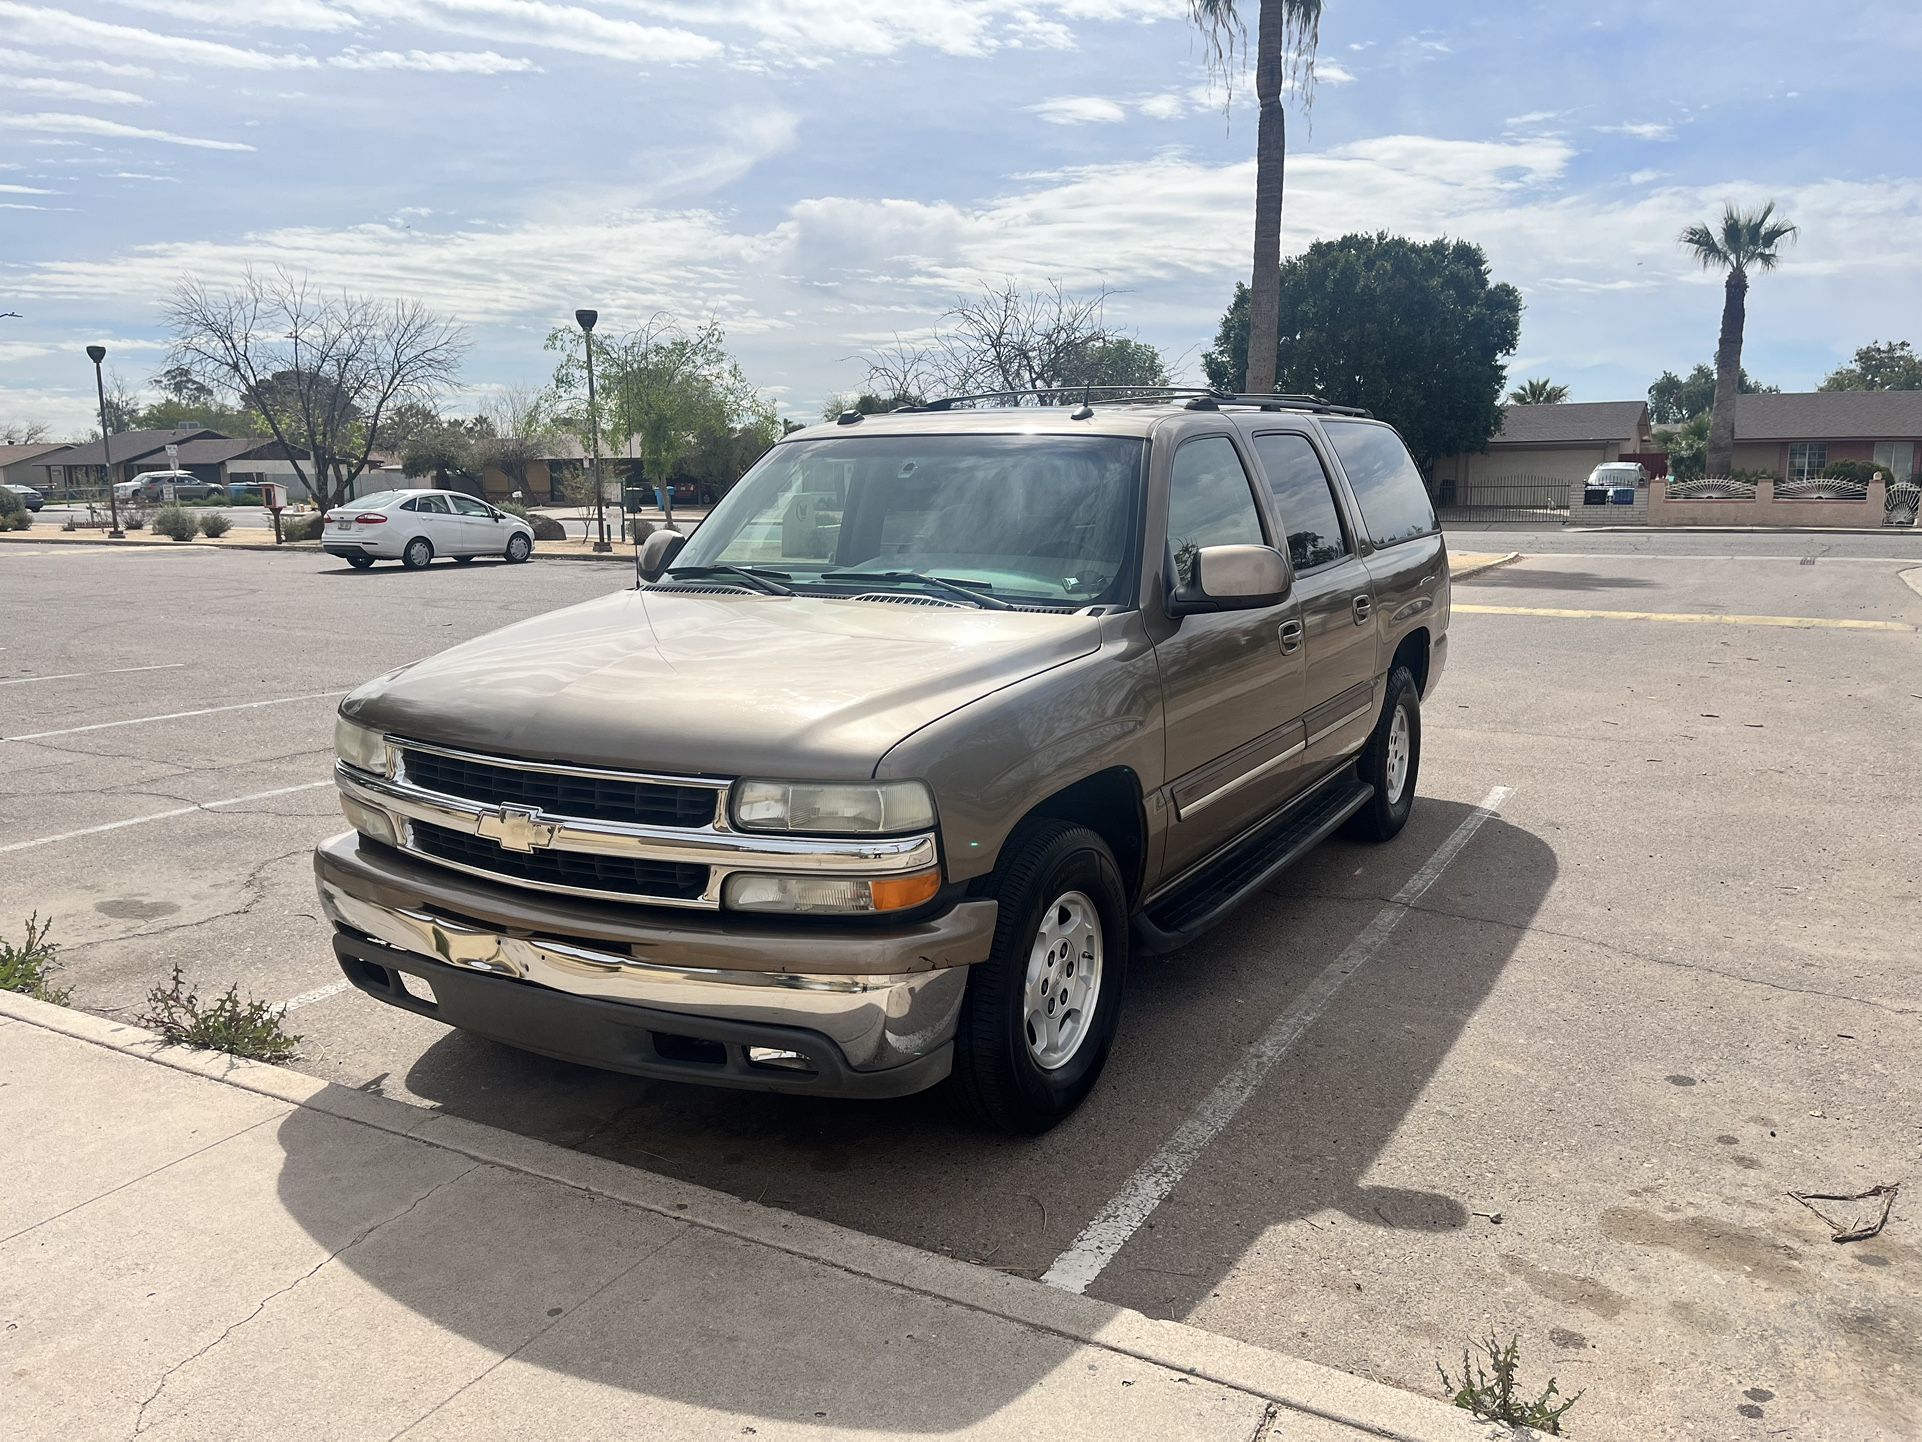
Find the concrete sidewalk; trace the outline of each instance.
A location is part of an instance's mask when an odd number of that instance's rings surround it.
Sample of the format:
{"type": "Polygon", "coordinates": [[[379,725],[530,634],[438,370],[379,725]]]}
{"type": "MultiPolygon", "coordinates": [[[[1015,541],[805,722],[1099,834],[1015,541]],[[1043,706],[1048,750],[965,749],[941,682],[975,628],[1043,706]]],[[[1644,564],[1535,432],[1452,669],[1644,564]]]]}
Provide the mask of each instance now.
{"type": "Polygon", "coordinates": [[[1447,1405],[1189,1328],[286,1070],[160,1045],[145,1031],[0,992],[0,1345],[8,1438],[786,1437],[959,1435],[1020,1438],[1465,1439],[1501,1434],[1447,1405]]]}

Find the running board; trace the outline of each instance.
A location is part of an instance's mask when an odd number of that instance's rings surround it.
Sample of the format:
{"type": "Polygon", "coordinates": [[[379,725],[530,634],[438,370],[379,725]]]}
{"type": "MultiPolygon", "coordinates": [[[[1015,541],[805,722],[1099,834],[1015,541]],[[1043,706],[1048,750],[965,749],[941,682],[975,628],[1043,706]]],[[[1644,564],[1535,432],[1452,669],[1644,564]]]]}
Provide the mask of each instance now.
{"type": "Polygon", "coordinates": [[[1241,842],[1166,897],[1157,900],[1132,920],[1133,946],[1137,954],[1158,955],[1186,945],[1223,920],[1251,894],[1315,848],[1375,795],[1373,786],[1352,776],[1320,789],[1306,804],[1285,814],[1241,842]]]}

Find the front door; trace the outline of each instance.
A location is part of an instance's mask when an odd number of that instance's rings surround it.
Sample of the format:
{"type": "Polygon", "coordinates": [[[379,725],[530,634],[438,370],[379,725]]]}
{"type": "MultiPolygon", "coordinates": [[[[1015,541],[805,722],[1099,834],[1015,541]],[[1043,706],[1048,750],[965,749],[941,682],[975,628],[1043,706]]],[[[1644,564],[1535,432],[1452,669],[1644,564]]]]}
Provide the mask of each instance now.
{"type": "Polygon", "coordinates": [[[462,554],[491,554],[504,550],[505,529],[492,509],[474,498],[458,493],[449,493],[447,498],[461,529],[462,554]]]}
{"type": "Polygon", "coordinates": [[[1310,435],[1299,430],[1259,432],[1253,439],[1257,460],[1265,476],[1296,574],[1294,596],[1300,610],[1306,656],[1304,699],[1304,752],[1300,778],[1304,783],[1361,745],[1375,717],[1374,687],[1379,635],[1373,616],[1373,580],[1344,519],[1327,463],[1310,435]]]}
{"type": "MultiPolygon", "coordinates": [[[[1274,606],[1185,616],[1156,647],[1164,697],[1166,764],[1175,821],[1168,830],[1165,866],[1178,871],[1280,804],[1287,795],[1302,752],[1302,648],[1293,598],[1274,606]]],[[[1173,579],[1190,579],[1196,551],[1215,544],[1274,544],[1239,450],[1227,434],[1205,434],[1182,442],[1170,464],[1166,538],[1173,579]]]]}

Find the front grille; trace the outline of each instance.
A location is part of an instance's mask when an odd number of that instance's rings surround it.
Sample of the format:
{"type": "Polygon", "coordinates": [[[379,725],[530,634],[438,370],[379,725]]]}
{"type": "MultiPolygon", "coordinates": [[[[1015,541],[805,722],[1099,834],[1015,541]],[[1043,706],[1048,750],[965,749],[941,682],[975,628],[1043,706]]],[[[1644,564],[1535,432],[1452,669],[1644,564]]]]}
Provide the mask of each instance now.
{"type": "Polygon", "coordinates": [[[709,869],[702,865],[605,856],[557,850],[540,850],[528,853],[509,851],[489,839],[417,821],[410,824],[414,848],[429,856],[535,886],[566,887],[650,898],[690,901],[701,897],[709,878],[709,869]]]}
{"type": "Polygon", "coordinates": [[[497,764],[470,760],[429,751],[403,748],[406,780],[423,789],[488,805],[511,804],[537,807],[546,814],[621,823],[676,827],[706,826],[715,820],[718,796],[714,789],[651,781],[617,779],[517,768],[510,763],[497,764]]]}

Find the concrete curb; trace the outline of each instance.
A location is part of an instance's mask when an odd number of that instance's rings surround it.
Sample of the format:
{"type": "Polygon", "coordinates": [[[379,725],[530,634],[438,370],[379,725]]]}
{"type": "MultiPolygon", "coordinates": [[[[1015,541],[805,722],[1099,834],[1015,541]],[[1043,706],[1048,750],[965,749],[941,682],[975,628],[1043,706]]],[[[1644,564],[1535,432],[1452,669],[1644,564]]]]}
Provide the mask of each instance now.
{"type": "MultiPolygon", "coordinates": [[[[10,534],[0,545],[31,544],[165,550],[172,548],[149,541],[117,541],[95,536],[71,536],[64,534],[35,535],[21,532],[17,542],[10,534]]],[[[197,545],[201,551],[227,552],[234,551],[321,554],[320,543],[313,541],[289,541],[277,544],[247,542],[177,543],[172,544],[197,545]]],[[[611,553],[542,552],[537,546],[530,559],[537,560],[581,561],[633,565],[632,549],[619,547],[611,553]]]]}
{"type": "Polygon", "coordinates": [[[1922,567],[1908,569],[1899,573],[1901,580],[1920,596],[1922,596],[1922,567]]]}
{"type": "Polygon", "coordinates": [[[1917,533],[1916,529],[1904,527],[1860,527],[1854,528],[1820,527],[1661,526],[1639,525],[1601,526],[1580,526],[1565,524],[1558,528],[1546,528],[1578,533],[1687,534],[1781,535],[1788,534],[1885,536],[1917,533]]]}
{"type": "Polygon", "coordinates": [[[1511,563],[1521,558],[1521,553],[1512,551],[1483,561],[1478,561],[1458,568],[1450,565],[1450,581],[1460,581],[1511,563]]]}
{"type": "Polygon", "coordinates": [[[1397,1442],[1464,1442],[1495,1437],[1529,1440],[1536,1432],[1481,1423],[1448,1404],[1172,1321],[1153,1320],[1142,1314],[977,1266],[449,1115],[322,1081],[291,1069],[169,1045],[140,1027],[0,991],[0,1016],[144,1060],[583,1191],[752,1244],[762,1245],[851,1274],[1232,1388],[1294,1411],[1397,1442]]]}

